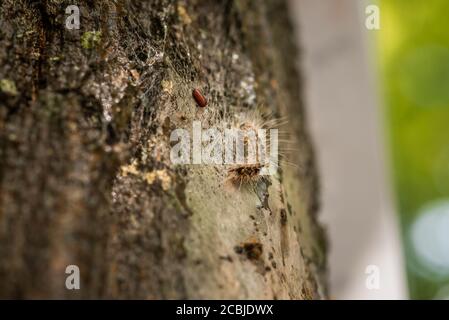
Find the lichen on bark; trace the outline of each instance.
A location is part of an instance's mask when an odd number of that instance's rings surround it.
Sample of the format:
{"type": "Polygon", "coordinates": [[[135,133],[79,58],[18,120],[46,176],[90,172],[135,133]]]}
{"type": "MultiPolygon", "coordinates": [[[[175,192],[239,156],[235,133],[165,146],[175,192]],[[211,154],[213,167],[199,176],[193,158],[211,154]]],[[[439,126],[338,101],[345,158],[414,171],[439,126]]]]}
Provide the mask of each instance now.
{"type": "Polygon", "coordinates": [[[78,1],[81,11],[80,30],[65,29],[65,9],[71,1],[42,1],[38,2],[3,0],[0,9],[0,78],[2,82],[0,96],[0,296],[8,298],[152,298],[305,299],[326,297],[324,236],[316,218],[318,206],[318,188],[312,148],[307,133],[298,73],[294,67],[297,55],[285,2],[273,0],[181,1],[78,1]],[[254,189],[229,190],[224,187],[225,173],[224,169],[208,166],[172,166],[169,160],[171,130],[182,127],[189,128],[194,120],[200,120],[204,126],[219,125],[226,115],[236,112],[251,113],[256,109],[289,119],[284,127],[297,151],[287,157],[295,166],[283,165],[280,174],[267,185],[254,189]],[[65,290],[66,265],[78,265],[81,273],[81,290],[65,290]],[[204,110],[198,108],[191,94],[198,87],[209,100],[204,110]]]}

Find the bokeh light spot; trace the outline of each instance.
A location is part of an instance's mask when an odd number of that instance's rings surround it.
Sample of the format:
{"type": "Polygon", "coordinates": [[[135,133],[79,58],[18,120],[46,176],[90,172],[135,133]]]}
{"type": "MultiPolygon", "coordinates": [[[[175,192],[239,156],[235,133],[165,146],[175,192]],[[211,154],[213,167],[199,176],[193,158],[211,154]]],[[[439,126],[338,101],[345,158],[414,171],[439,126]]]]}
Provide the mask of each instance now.
{"type": "Polygon", "coordinates": [[[444,277],[449,276],[449,200],[438,201],[424,207],[410,229],[411,244],[417,259],[417,263],[426,270],[429,274],[433,274],[436,277],[444,277]]]}

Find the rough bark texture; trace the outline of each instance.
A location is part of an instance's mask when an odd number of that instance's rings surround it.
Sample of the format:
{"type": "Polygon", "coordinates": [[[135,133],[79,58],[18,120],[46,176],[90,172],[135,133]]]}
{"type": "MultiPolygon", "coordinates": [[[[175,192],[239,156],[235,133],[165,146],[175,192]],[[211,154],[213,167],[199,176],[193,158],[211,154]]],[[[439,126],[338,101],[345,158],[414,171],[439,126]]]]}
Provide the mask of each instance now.
{"type": "Polygon", "coordinates": [[[208,1],[204,0],[180,1],[159,0],[151,1],[47,1],[2,0],[0,11],[0,298],[248,298],[307,299],[325,297],[325,248],[322,231],[316,221],[317,201],[317,181],[312,150],[306,132],[298,75],[294,67],[297,56],[285,1],[208,1]],[[219,166],[170,166],[170,131],[175,128],[191,128],[193,120],[201,120],[203,127],[219,125],[224,118],[236,112],[250,113],[257,109],[270,112],[275,117],[287,117],[289,121],[283,128],[296,148],[288,157],[296,166],[285,165],[277,176],[252,188],[230,189],[225,186],[226,170],[219,166]],[[76,3],[82,9],[80,30],[65,29],[65,7],[76,3]],[[65,268],[72,264],[79,266],[81,273],[81,290],[67,290],[65,268]],[[210,102],[205,109],[198,108],[191,94],[193,88],[200,88],[210,102]]]}

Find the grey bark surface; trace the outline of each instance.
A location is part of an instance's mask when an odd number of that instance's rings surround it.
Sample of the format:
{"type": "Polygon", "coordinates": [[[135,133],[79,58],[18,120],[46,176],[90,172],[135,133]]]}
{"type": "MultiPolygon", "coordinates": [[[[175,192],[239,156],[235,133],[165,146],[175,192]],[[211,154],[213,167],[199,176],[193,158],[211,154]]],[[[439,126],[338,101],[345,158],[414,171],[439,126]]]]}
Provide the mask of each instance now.
{"type": "Polygon", "coordinates": [[[80,30],[68,30],[65,26],[67,1],[22,1],[2,0],[0,9],[0,298],[118,298],[309,299],[326,297],[326,252],[323,232],[316,219],[318,192],[313,151],[307,134],[298,73],[294,67],[297,56],[285,1],[231,1],[76,1],[81,10],[80,30]],[[170,164],[170,132],[176,128],[191,128],[193,120],[200,120],[203,126],[217,126],[228,116],[238,112],[249,115],[260,110],[289,121],[283,126],[295,148],[286,157],[295,166],[287,165],[270,182],[235,190],[225,188],[226,170],[220,167],[194,165],[176,166],[170,164]],[[78,265],[81,276],[81,290],[66,290],[67,265],[78,265]],[[193,88],[199,88],[208,100],[208,106],[200,110],[191,96],[193,88]]]}

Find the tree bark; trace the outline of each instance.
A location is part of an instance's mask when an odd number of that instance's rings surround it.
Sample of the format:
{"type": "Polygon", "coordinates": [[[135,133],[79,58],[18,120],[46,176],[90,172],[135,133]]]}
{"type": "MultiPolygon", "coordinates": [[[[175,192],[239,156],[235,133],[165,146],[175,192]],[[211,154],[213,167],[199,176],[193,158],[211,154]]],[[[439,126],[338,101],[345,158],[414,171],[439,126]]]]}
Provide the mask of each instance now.
{"type": "Polygon", "coordinates": [[[118,298],[309,299],[326,297],[326,253],[323,232],[316,220],[318,192],[314,156],[307,133],[299,77],[294,66],[297,56],[285,1],[268,0],[188,1],[155,0],[151,1],[49,1],[2,0],[0,11],[0,298],[118,298]],[[193,120],[201,121],[204,127],[219,125],[227,115],[243,111],[249,118],[254,110],[271,113],[275,118],[287,117],[288,123],[282,126],[296,150],[285,157],[297,165],[283,165],[278,175],[252,188],[230,190],[225,187],[226,173],[223,168],[197,165],[175,166],[170,163],[170,132],[175,128],[191,128],[193,120]],[[67,265],[76,265],[80,268],[81,284],[80,290],[68,290],[65,285],[67,265]],[[81,11],[80,30],[66,28],[66,6],[77,4],[81,11]],[[199,88],[208,100],[206,108],[199,108],[192,97],[193,88],[199,88]]]}

